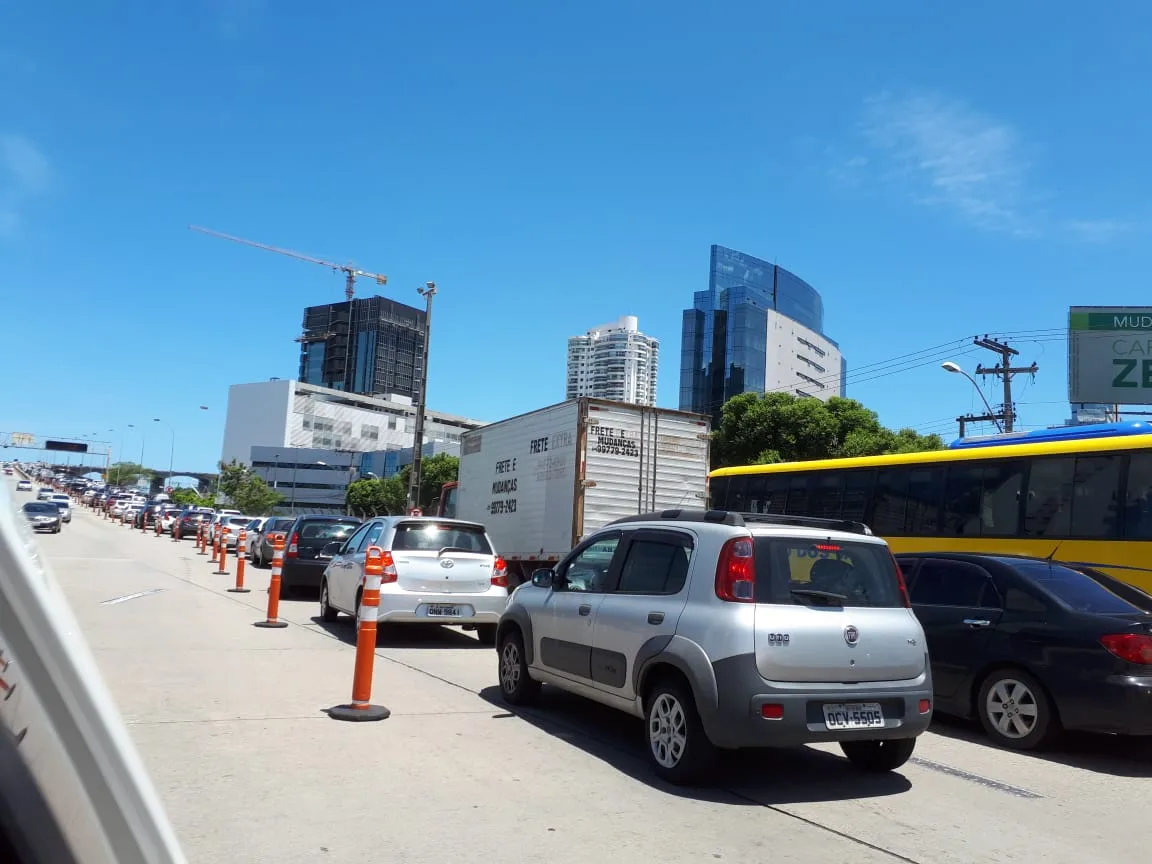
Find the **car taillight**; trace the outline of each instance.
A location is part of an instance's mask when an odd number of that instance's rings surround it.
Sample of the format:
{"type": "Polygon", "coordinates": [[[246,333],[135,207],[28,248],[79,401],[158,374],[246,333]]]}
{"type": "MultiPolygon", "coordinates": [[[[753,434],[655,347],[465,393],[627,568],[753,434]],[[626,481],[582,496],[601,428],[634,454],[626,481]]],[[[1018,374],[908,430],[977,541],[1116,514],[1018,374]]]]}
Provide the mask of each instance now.
{"type": "Polygon", "coordinates": [[[903,576],[902,571],[897,561],[890,553],[891,560],[897,576],[898,586],[901,597],[902,603],[905,608],[911,608],[910,596],[908,591],[906,582],[903,576]]]}
{"type": "Polygon", "coordinates": [[[290,540],[287,548],[286,555],[290,557],[296,557],[298,552],[298,532],[294,532],[290,540]]]}
{"type": "Polygon", "coordinates": [[[491,585],[499,587],[507,587],[508,583],[506,562],[501,557],[496,557],[493,566],[493,574],[491,578],[491,585]]]}
{"type": "Polygon", "coordinates": [[[381,578],[382,584],[395,583],[398,578],[398,574],[393,557],[389,551],[382,551],[382,562],[383,568],[381,578]]]}
{"type": "Polygon", "coordinates": [[[1142,665],[1152,665],[1152,636],[1139,634],[1127,633],[1123,634],[1104,635],[1100,640],[1101,644],[1112,654],[1130,663],[1142,665]]]}
{"type": "Polygon", "coordinates": [[[715,592],[717,597],[723,601],[755,603],[755,583],[754,546],[751,537],[738,537],[730,540],[724,545],[720,554],[715,581],[715,592]]]}

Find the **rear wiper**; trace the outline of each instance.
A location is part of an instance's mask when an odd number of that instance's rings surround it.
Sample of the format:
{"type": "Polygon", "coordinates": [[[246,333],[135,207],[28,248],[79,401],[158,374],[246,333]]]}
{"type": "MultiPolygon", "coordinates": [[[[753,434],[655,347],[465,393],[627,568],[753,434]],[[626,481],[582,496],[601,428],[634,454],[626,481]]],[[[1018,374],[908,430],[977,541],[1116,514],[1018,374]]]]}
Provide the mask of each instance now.
{"type": "Polygon", "coordinates": [[[447,546],[440,549],[438,553],[438,556],[442,555],[447,552],[469,552],[474,551],[468,548],[453,546],[447,546]]]}
{"type": "Polygon", "coordinates": [[[796,596],[825,601],[825,605],[842,605],[848,599],[846,595],[814,589],[792,588],[790,593],[796,596]]]}

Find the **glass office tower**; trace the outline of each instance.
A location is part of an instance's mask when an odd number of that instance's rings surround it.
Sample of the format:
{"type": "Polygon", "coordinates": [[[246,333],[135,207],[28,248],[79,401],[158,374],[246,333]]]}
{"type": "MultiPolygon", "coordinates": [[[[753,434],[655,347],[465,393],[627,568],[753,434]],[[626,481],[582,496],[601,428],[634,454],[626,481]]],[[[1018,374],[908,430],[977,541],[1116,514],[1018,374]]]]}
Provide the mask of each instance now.
{"type": "Polygon", "coordinates": [[[786,269],[734,250],[713,244],[711,248],[708,290],[694,293],[694,306],[683,312],[680,398],[679,409],[710,415],[718,422],[723,403],[739,393],[779,390],[822,399],[842,395],[845,365],[836,343],[823,334],[823,301],[815,289],[786,269]]]}

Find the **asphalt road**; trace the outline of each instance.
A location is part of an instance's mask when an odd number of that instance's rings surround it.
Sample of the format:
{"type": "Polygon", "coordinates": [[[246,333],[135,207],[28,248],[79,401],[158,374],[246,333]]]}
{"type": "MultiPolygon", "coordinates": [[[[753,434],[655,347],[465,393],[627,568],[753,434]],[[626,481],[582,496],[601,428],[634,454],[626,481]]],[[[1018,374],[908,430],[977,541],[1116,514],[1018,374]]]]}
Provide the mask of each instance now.
{"type": "Polygon", "coordinates": [[[639,721],[546,688],[539,708],[514,714],[501,704],[495,684],[496,656],[468,634],[445,627],[384,635],[377,652],[373,697],[394,713],[381,723],[349,724],[328,719],[323,710],[350,698],[354,636],[351,620],[321,625],[314,600],[285,600],[281,614],[292,625],[280,631],[252,627],[263,616],[268,570],[247,569],[251,594],[228,594],[233,578],[218,576],[190,541],[178,543],[116,526],[77,506],[71,526],[39,540],[154,779],[190,860],[196,862],[519,862],[805,862],[960,864],[1021,860],[1058,864],[1142,861],[1152,844],[1152,825],[1143,818],[1152,784],[1152,743],[1076,736],[1057,751],[1039,757],[996,750],[965,724],[939,722],[920,741],[914,760],[898,773],[877,777],[857,773],[830,747],[742,754],[726,758],[712,789],[676,789],[656,780],[645,765],[639,721]]]}

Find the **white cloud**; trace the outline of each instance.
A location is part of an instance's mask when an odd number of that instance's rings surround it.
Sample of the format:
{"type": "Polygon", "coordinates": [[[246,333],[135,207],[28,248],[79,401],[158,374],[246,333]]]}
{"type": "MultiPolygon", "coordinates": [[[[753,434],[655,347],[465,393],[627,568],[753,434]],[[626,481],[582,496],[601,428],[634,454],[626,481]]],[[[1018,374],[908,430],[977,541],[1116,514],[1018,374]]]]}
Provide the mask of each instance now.
{"type": "Polygon", "coordinates": [[[19,231],[22,210],[30,200],[46,192],[51,185],[52,173],[49,160],[30,139],[20,134],[0,133],[0,236],[12,238],[19,231]]]}
{"type": "Polygon", "coordinates": [[[885,91],[865,100],[862,130],[887,181],[904,186],[904,192],[923,204],[947,207],[978,227],[1024,235],[1037,232],[1025,210],[1028,194],[1025,182],[1029,167],[1017,132],[1012,126],[938,94],[894,95],[885,91]]]}
{"type": "Polygon", "coordinates": [[[1081,219],[1077,220],[1070,220],[1065,224],[1065,228],[1078,238],[1086,242],[1095,243],[1106,243],[1120,236],[1137,230],[1137,226],[1133,223],[1127,221],[1114,219],[1081,219]]]}

